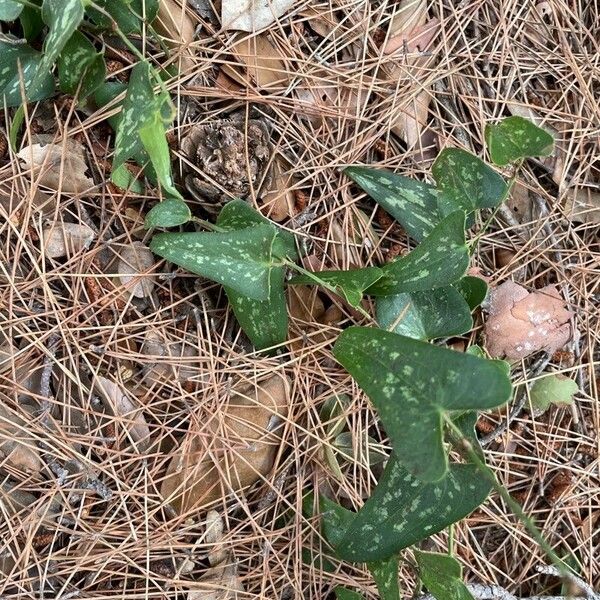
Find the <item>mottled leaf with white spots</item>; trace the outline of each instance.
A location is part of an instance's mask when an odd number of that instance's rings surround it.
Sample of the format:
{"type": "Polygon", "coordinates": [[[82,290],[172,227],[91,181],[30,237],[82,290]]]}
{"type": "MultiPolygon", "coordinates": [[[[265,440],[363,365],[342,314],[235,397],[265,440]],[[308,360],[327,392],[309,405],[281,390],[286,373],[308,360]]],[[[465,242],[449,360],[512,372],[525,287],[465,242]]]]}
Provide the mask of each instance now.
{"type": "Polygon", "coordinates": [[[418,246],[411,252],[382,267],[383,277],[367,290],[367,293],[377,296],[384,296],[406,292],[414,292],[434,289],[446,286],[455,282],[463,276],[469,266],[469,253],[465,241],[465,212],[457,211],[444,218],[418,246]]]}
{"type": "Polygon", "coordinates": [[[334,355],[367,394],[376,408],[397,456],[413,475],[424,481],[435,481],[443,477],[447,469],[447,457],[443,445],[443,418],[452,411],[487,410],[504,404],[510,397],[511,385],[507,374],[496,365],[497,361],[491,361],[374,328],[351,327],[342,332],[334,347],[334,355]]]}
{"type": "Polygon", "coordinates": [[[146,215],[144,223],[146,228],[157,227],[173,227],[187,223],[191,218],[191,213],[187,204],[182,199],[167,199],[154,206],[146,215]]]}
{"type": "Polygon", "coordinates": [[[221,233],[198,233],[194,232],[174,233],[163,233],[155,235],[150,245],[152,251],[171,262],[192,272],[222,284],[245,296],[258,300],[268,300],[271,290],[272,280],[276,279],[274,270],[282,265],[273,256],[273,245],[277,232],[274,226],[267,224],[261,224],[244,230],[221,233]]]}
{"type": "Polygon", "coordinates": [[[413,553],[417,562],[420,579],[436,600],[473,600],[473,597],[462,580],[462,568],[459,562],[453,557],[447,554],[424,552],[413,550],[413,553]]]}
{"type": "Polygon", "coordinates": [[[450,148],[442,151],[438,156],[432,167],[432,173],[436,181],[439,192],[440,208],[445,215],[459,209],[469,212],[479,209],[496,207],[504,200],[508,192],[508,186],[505,180],[495,171],[473,154],[457,148],[450,148]]]}
{"type": "Polygon", "coordinates": [[[49,29],[48,33],[45,39],[43,53],[32,84],[32,88],[36,89],[43,83],[66,44],[83,20],[84,14],[84,0],[44,0],[41,10],[42,19],[49,29]]]}
{"type": "Polygon", "coordinates": [[[415,339],[428,340],[462,334],[470,330],[472,326],[472,319],[469,306],[459,291],[452,286],[435,289],[437,290],[399,294],[378,298],[376,305],[376,317],[381,328],[415,339]]]}
{"type": "Polygon", "coordinates": [[[469,464],[453,464],[442,480],[432,483],[425,483],[413,477],[402,465],[398,458],[393,453],[373,494],[356,514],[323,497],[321,499],[323,533],[340,559],[359,562],[370,562],[384,560],[404,549],[440,531],[468,515],[485,500],[491,488],[490,483],[481,476],[476,466],[469,464]]]}
{"type": "Polygon", "coordinates": [[[13,21],[18,18],[22,11],[25,6],[19,2],[15,2],[14,0],[0,0],[0,21],[13,21]]]}
{"type": "Polygon", "coordinates": [[[354,166],[345,169],[344,173],[354,181],[374,200],[401,224],[411,237],[418,241],[426,237],[441,220],[443,216],[438,207],[438,191],[432,186],[414,179],[407,178],[385,170],[354,166]]]}
{"type": "Polygon", "coordinates": [[[395,554],[386,559],[368,563],[367,566],[376,583],[380,600],[401,600],[400,592],[398,580],[399,576],[399,557],[395,554]]]}
{"type": "Polygon", "coordinates": [[[22,105],[21,80],[24,86],[26,101],[37,101],[51,96],[55,88],[55,83],[52,74],[48,71],[43,79],[37,84],[36,89],[32,89],[32,83],[42,58],[41,54],[20,40],[11,41],[5,40],[0,40],[0,101],[10,107],[22,105]]]}
{"type": "Polygon", "coordinates": [[[552,135],[525,118],[518,116],[511,116],[495,124],[487,125],[485,131],[485,138],[492,161],[499,166],[505,166],[510,163],[524,158],[549,156],[553,152],[554,139],[552,135]]]}
{"type": "MultiPolygon", "coordinates": [[[[288,317],[284,289],[284,267],[278,267],[272,270],[270,296],[265,300],[258,300],[250,298],[228,287],[225,288],[229,302],[239,324],[254,346],[260,350],[272,347],[282,343],[286,340],[288,327],[288,317]]],[[[261,224],[270,224],[270,222],[247,203],[240,200],[234,200],[225,205],[218,216],[217,223],[220,227],[229,230],[241,230],[261,224]]],[[[296,257],[295,241],[293,235],[278,228],[273,247],[274,256],[286,256],[292,258],[296,257]]]]}

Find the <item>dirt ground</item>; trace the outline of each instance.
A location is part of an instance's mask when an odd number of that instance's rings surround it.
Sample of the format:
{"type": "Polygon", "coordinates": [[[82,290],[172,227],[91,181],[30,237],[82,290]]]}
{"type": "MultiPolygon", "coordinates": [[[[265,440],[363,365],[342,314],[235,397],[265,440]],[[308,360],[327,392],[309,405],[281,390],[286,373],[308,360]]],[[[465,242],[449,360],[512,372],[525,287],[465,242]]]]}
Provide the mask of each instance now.
{"type": "MultiPolygon", "coordinates": [[[[125,192],[109,182],[114,138],[102,110],[78,110],[65,96],[28,106],[22,148],[40,138],[81,142],[93,187],[90,193],[69,193],[69,161],[59,161],[52,186],[4,146],[0,157],[0,478],[3,494],[0,523],[0,596],[9,598],[223,598],[188,593],[200,589],[209,564],[204,511],[171,512],[159,491],[169,464],[186,453],[187,432],[228,444],[227,430],[206,428],[233,386],[282,374],[289,378],[288,410],[273,470],[245,491],[217,498],[212,505],[224,520],[223,547],[246,592],[240,598],[332,598],[335,585],[345,585],[375,599],[376,588],[365,566],[310,559],[327,553],[316,519],[302,514],[302,497],[316,488],[357,509],[374,487],[382,466],[364,449],[390,451],[369,400],[332,356],[331,347],[342,328],[370,321],[336,297],[307,287],[290,300],[290,343],[274,358],[254,352],[237,326],[219,286],[168,267],[156,257],[140,271],[138,295],[118,274],[118,261],[133,245],[150,241],[142,220],[159,195],[150,185],[139,193],[125,192]],[[340,472],[333,471],[325,447],[334,448],[319,415],[324,402],[334,394],[348,396],[344,425],[353,444],[353,456],[338,454],[340,472]],[[67,223],[84,224],[92,233],[64,256],[49,256],[43,231],[67,223]],[[119,386],[140,407],[133,420],[103,410],[95,385],[102,377],[119,386]],[[136,427],[146,427],[151,439],[143,451],[135,442],[136,427]]],[[[252,204],[298,235],[307,248],[306,267],[343,268],[380,264],[410,249],[406,233],[340,172],[348,164],[372,165],[429,181],[432,161],[443,147],[462,147],[484,157],[484,125],[511,114],[529,117],[557,136],[552,158],[525,162],[506,208],[475,223],[470,237],[481,236],[472,262],[493,285],[511,279],[531,290],[555,283],[572,313],[573,341],[545,361],[545,369],[574,377],[580,388],[573,408],[554,407],[539,417],[528,411],[526,389],[539,376],[540,354],[513,366],[517,400],[525,394],[525,407],[485,445],[487,461],[557,551],[594,587],[600,589],[600,410],[597,373],[600,332],[600,5],[582,0],[495,0],[410,2],[357,0],[320,2],[301,2],[259,36],[221,29],[208,4],[190,1],[187,12],[197,30],[195,41],[181,50],[180,73],[167,82],[179,112],[169,138],[179,184],[194,167],[180,145],[192,126],[234,118],[252,142],[251,119],[264,123],[280,172],[246,192],[252,204]]],[[[560,595],[558,580],[537,574],[535,567],[547,563],[541,550],[495,494],[478,511],[454,527],[454,548],[468,581],[501,585],[517,596],[560,595]]],[[[195,214],[210,220],[227,194],[208,202],[184,192],[195,214]]],[[[132,57],[108,45],[114,79],[126,79],[132,57]]],[[[458,349],[481,341],[485,312],[477,311],[473,332],[450,341],[458,349]]],[[[478,427],[484,437],[506,422],[509,409],[481,417],[478,427]]],[[[410,597],[416,579],[409,563],[401,563],[402,590],[410,597]]],[[[447,532],[429,539],[427,548],[447,550],[447,532]]],[[[4,110],[7,131],[15,113],[4,110]]]]}

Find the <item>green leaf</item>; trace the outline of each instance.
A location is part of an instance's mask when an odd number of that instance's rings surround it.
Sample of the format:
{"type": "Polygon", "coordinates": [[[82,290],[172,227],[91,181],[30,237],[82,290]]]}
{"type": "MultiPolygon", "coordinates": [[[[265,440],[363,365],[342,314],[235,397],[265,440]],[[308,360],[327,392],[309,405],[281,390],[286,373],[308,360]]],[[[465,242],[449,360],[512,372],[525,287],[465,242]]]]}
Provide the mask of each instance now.
{"type": "Polygon", "coordinates": [[[553,150],[554,140],[553,136],[530,121],[518,116],[511,116],[495,124],[487,125],[485,129],[485,138],[492,161],[499,166],[503,166],[520,159],[532,157],[547,156],[551,154],[553,150]]]}
{"type": "Polygon", "coordinates": [[[473,600],[473,597],[462,580],[462,568],[459,562],[448,554],[444,554],[425,552],[413,550],[414,555],[417,562],[420,577],[423,583],[436,600],[473,600]]]}
{"type": "Polygon", "coordinates": [[[264,350],[281,344],[287,340],[288,321],[287,308],[283,286],[284,274],[283,268],[277,268],[272,271],[271,284],[271,289],[268,299],[263,301],[250,298],[225,286],[227,296],[237,321],[252,343],[259,350],[264,350]]]}
{"type": "Polygon", "coordinates": [[[155,172],[157,178],[166,194],[173,198],[183,201],[182,196],[174,186],[171,169],[171,163],[169,149],[166,137],[165,126],[160,111],[160,107],[156,107],[153,114],[138,132],[142,144],[149,157],[155,172]]]}
{"type": "Polygon", "coordinates": [[[125,165],[122,165],[115,169],[113,167],[111,174],[111,181],[122,190],[130,190],[138,194],[144,194],[144,187],[138,178],[137,179],[125,165]]]}
{"type": "Polygon", "coordinates": [[[530,398],[532,407],[537,411],[544,412],[549,408],[551,404],[566,405],[572,404],[574,400],[574,396],[579,390],[578,384],[573,380],[561,374],[549,374],[535,381],[530,390],[530,398]]]}
{"type": "Polygon", "coordinates": [[[154,206],[148,213],[145,218],[145,228],[158,227],[175,227],[187,223],[191,218],[191,212],[188,206],[183,200],[177,199],[167,199],[154,206]]]}
{"type": "MultiPolygon", "coordinates": [[[[126,34],[139,33],[142,31],[142,25],[144,20],[148,23],[152,22],[156,17],[158,10],[159,0],[96,0],[95,4],[103,8],[112,18],[121,31],[126,34]]],[[[113,21],[104,14],[94,8],[90,8],[88,11],[90,17],[97,26],[109,30],[113,30],[113,21]]]]}
{"type": "Polygon", "coordinates": [[[149,63],[144,61],[136,64],[132,71],[128,88],[123,104],[123,108],[116,127],[115,156],[113,162],[113,168],[117,168],[130,159],[134,159],[138,164],[143,165],[149,160],[140,135],[140,131],[147,123],[154,121],[156,113],[168,99],[164,94],[155,95],[151,78],[151,67],[149,63]]]}
{"type": "Polygon", "coordinates": [[[461,211],[456,211],[443,219],[419,245],[407,255],[399,258],[381,268],[384,274],[380,280],[367,290],[367,293],[377,296],[384,296],[396,294],[403,292],[412,292],[428,290],[446,286],[458,280],[464,275],[469,263],[469,253],[465,241],[465,214],[461,211]]]}
{"type": "Polygon", "coordinates": [[[337,586],[334,591],[335,591],[336,599],[339,600],[364,600],[364,596],[359,593],[340,586],[337,586]]]}
{"type": "Polygon", "coordinates": [[[452,285],[463,297],[469,306],[470,310],[473,310],[479,306],[486,298],[488,291],[488,285],[483,279],[473,276],[465,276],[452,285]]]}
{"type": "MultiPolygon", "coordinates": [[[[271,286],[269,296],[266,300],[256,300],[239,293],[228,287],[224,288],[235,316],[242,329],[256,348],[262,350],[281,344],[287,339],[288,317],[284,289],[284,267],[273,268],[271,286]]],[[[228,230],[242,230],[259,225],[275,226],[244,201],[231,201],[224,206],[219,215],[217,221],[218,226],[228,230]]],[[[296,257],[295,241],[293,235],[276,227],[276,236],[273,246],[273,256],[285,256],[296,257]]]]}
{"type": "Polygon", "coordinates": [[[50,29],[45,39],[42,58],[37,68],[32,87],[36,91],[51,71],[59,55],[82,21],[84,16],[84,0],[43,0],[41,18],[50,29]]]}
{"type": "Polygon", "coordinates": [[[33,89],[32,82],[42,59],[40,54],[21,40],[9,41],[0,39],[0,99],[10,107],[22,105],[21,84],[21,74],[22,77],[27,101],[36,101],[44,99],[54,94],[55,82],[51,73],[47,72],[45,77],[41,80],[35,89],[33,89]]]}
{"type": "MultiPolygon", "coordinates": [[[[28,42],[31,42],[37,38],[42,31],[44,26],[41,15],[41,10],[30,6],[24,6],[19,18],[20,23],[23,31],[23,35],[28,42]]],[[[33,0],[36,5],[41,6],[41,0],[33,0]]]]}
{"type": "Polygon", "coordinates": [[[383,271],[376,267],[368,267],[359,269],[322,271],[314,272],[310,275],[304,274],[293,277],[288,283],[291,285],[303,284],[301,285],[319,284],[319,281],[323,281],[329,286],[334,287],[343,298],[352,306],[357,307],[360,305],[364,292],[383,276],[383,271]]]}
{"type": "Polygon", "coordinates": [[[376,318],[381,328],[415,339],[428,340],[462,334],[470,330],[473,324],[469,306],[460,293],[453,286],[450,286],[429,291],[400,294],[378,298],[376,305],[376,318]]]}
{"type": "Polygon", "coordinates": [[[490,483],[480,475],[478,468],[471,464],[452,464],[446,476],[438,482],[424,483],[410,475],[393,453],[374,492],[357,514],[348,511],[330,500],[320,497],[324,535],[341,559],[360,562],[370,562],[384,560],[406,548],[440,531],[469,514],[485,500],[491,488],[490,483]]]}
{"type": "MultiPolygon", "coordinates": [[[[231,230],[239,230],[259,224],[274,224],[249,205],[247,202],[240,200],[232,200],[224,205],[217,219],[217,226],[231,230]]],[[[277,228],[277,236],[273,251],[274,255],[283,258],[288,258],[293,261],[298,258],[295,239],[294,235],[276,226],[277,228]]]]}
{"type": "MultiPolygon", "coordinates": [[[[371,466],[379,464],[387,459],[387,455],[378,449],[375,449],[376,441],[373,437],[369,436],[365,438],[361,436],[360,441],[360,454],[368,456],[368,461],[371,466]]],[[[354,456],[354,446],[353,441],[354,435],[349,431],[343,431],[337,435],[333,441],[333,446],[346,458],[354,456]]]]}
{"type": "Polygon", "coordinates": [[[0,0],[0,21],[13,21],[18,18],[22,11],[24,6],[20,3],[12,0],[0,0]]]}
{"type": "Polygon", "coordinates": [[[396,554],[387,559],[374,562],[368,563],[368,568],[376,583],[379,594],[380,600],[400,600],[400,593],[398,581],[399,572],[398,557],[396,554]]]}
{"type": "Polygon", "coordinates": [[[383,170],[356,166],[345,168],[344,173],[354,181],[378,204],[400,223],[410,236],[419,241],[426,237],[441,220],[444,216],[438,208],[438,192],[433,186],[383,170]]]}
{"type": "Polygon", "coordinates": [[[24,105],[20,105],[16,111],[15,111],[9,131],[9,140],[10,146],[14,153],[18,152],[17,142],[17,138],[20,130],[24,122],[25,114],[24,105]]]}
{"type": "Polygon", "coordinates": [[[277,276],[272,274],[274,270],[281,266],[273,256],[272,249],[277,232],[274,226],[263,224],[242,230],[223,233],[161,233],[154,236],[150,245],[152,251],[171,262],[192,272],[222,284],[245,296],[258,300],[266,300],[270,296],[272,284],[277,284],[277,276]]]}
{"type": "Polygon", "coordinates": [[[480,159],[472,154],[461,149],[452,148],[441,151],[432,167],[432,173],[441,192],[440,197],[441,210],[445,214],[461,209],[468,213],[478,209],[493,208],[499,205],[505,198],[508,192],[508,185],[502,177],[480,159]]]}
{"type": "Polygon", "coordinates": [[[412,474],[424,481],[438,481],[447,470],[447,457],[442,444],[443,419],[451,412],[493,408],[502,405],[509,399],[511,392],[510,378],[494,362],[374,328],[351,327],[342,332],[334,346],[333,354],[367,394],[377,409],[395,453],[412,474]]]}
{"type": "Polygon", "coordinates": [[[79,90],[78,96],[80,100],[85,98],[91,94],[104,82],[106,74],[106,67],[103,55],[97,52],[93,44],[80,32],[76,31],[67,42],[58,58],[59,87],[63,92],[73,95],[79,90]]]}

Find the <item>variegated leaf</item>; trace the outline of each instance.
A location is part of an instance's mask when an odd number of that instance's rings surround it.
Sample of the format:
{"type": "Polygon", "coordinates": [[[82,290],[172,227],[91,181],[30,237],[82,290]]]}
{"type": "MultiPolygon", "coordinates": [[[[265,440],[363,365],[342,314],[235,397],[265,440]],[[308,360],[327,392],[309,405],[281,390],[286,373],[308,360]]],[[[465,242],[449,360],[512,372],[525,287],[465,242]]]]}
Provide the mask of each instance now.
{"type": "Polygon", "coordinates": [[[229,287],[239,293],[255,300],[267,300],[271,292],[271,286],[276,284],[273,271],[283,265],[273,257],[272,250],[277,231],[273,225],[261,224],[242,230],[223,233],[163,233],[155,235],[150,245],[153,252],[183,268],[229,287]]]}
{"type": "Polygon", "coordinates": [[[383,277],[367,290],[367,293],[377,296],[384,296],[407,292],[415,292],[434,289],[446,286],[460,279],[468,268],[469,254],[465,241],[465,214],[461,211],[456,211],[443,219],[413,251],[382,267],[383,277]]]}
{"type": "Polygon", "coordinates": [[[411,237],[418,241],[426,237],[442,219],[443,215],[438,207],[438,192],[434,187],[414,179],[407,178],[385,170],[353,166],[345,169],[345,173],[354,181],[376,202],[398,221],[411,237]]]}
{"type": "Polygon", "coordinates": [[[462,568],[459,562],[453,557],[447,554],[434,553],[415,550],[413,552],[418,565],[419,575],[423,583],[436,600],[473,600],[473,597],[462,580],[462,568]]]}
{"type": "Polygon", "coordinates": [[[554,140],[553,136],[530,121],[520,116],[511,116],[495,124],[487,125],[485,131],[485,138],[492,161],[499,166],[503,166],[521,159],[530,157],[549,156],[553,150],[554,140]]]}
{"type": "Polygon", "coordinates": [[[460,209],[468,213],[478,209],[497,207],[505,199],[508,192],[508,185],[502,177],[480,159],[472,154],[463,150],[455,148],[442,150],[432,167],[432,172],[441,193],[439,197],[441,210],[445,215],[460,209]]]}
{"type": "Polygon", "coordinates": [[[424,481],[438,481],[447,470],[447,457],[443,445],[443,420],[453,411],[487,410],[502,405],[509,399],[511,392],[510,380],[499,361],[491,361],[374,328],[351,327],[342,332],[334,347],[334,355],[367,394],[377,409],[396,455],[413,475],[424,481]]]}

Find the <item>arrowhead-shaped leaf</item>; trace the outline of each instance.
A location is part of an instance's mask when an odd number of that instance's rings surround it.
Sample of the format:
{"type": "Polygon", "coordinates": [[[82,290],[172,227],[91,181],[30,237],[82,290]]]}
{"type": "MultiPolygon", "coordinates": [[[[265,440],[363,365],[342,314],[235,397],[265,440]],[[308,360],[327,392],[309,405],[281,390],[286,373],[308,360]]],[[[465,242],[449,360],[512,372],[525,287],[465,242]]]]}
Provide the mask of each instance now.
{"type": "Polygon", "coordinates": [[[480,159],[472,154],[461,149],[452,148],[441,151],[432,167],[432,172],[440,192],[440,205],[443,213],[448,214],[459,209],[463,210],[468,213],[478,209],[496,207],[504,200],[508,192],[508,185],[502,177],[480,159]]]}
{"type": "Polygon", "coordinates": [[[154,206],[148,213],[145,218],[145,228],[158,227],[173,227],[187,223],[191,218],[191,213],[189,207],[183,200],[177,199],[167,199],[154,206]]]}
{"type": "Polygon", "coordinates": [[[281,263],[274,258],[272,252],[273,245],[277,232],[273,225],[263,224],[242,230],[223,233],[163,233],[155,235],[150,245],[152,251],[171,262],[192,272],[222,284],[245,296],[258,300],[267,300],[271,292],[272,280],[277,280],[277,272],[273,275],[273,270],[281,267],[281,263]]]}
{"type": "Polygon", "coordinates": [[[429,291],[400,294],[378,298],[376,305],[376,317],[381,328],[415,339],[428,340],[462,334],[470,330],[473,323],[469,306],[461,294],[453,286],[450,286],[429,291]]]}
{"type": "Polygon", "coordinates": [[[428,590],[436,600],[473,600],[473,597],[462,580],[462,568],[459,562],[448,554],[444,554],[425,552],[413,551],[417,563],[421,580],[428,590]]]}
{"type": "Polygon", "coordinates": [[[331,287],[335,288],[338,294],[346,300],[351,305],[355,307],[359,306],[365,291],[383,276],[383,272],[380,268],[374,267],[365,267],[367,268],[344,270],[337,270],[313,272],[312,276],[306,275],[300,275],[296,276],[289,281],[290,285],[300,284],[305,285],[318,284],[320,280],[331,287]]]}
{"type": "Polygon", "coordinates": [[[511,392],[510,379],[494,362],[374,328],[351,327],[342,332],[334,347],[334,355],[367,394],[377,409],[395,453],[411,473],[424,481],[435,481],[443,477],[447,469],[447,457],[442,444],[443,417],[453,411],[485,410],[502,405],[509,399],[511,392]]]}
{"type": "Polygon", "coordinates": [[[345,169],[345,173],[356,183],[378,204],[399,222],[409,235],[419,242],[426,237],[441,220],[444,216],[438,208],[438,192],[434,187],[425,183],[396,174],[389,171],[363,167],[353,166],[345,169]]]}
{"type": "Polygon", "coordinates": [[[323,533],[341,559],[360,562],[370,562],[384,560],[404,549],[440,531],[469,514],[485,500],[491,488],[490,483],[481,476],[476,466],[469,464],[452,464],[444,478],[435,483],[425,483],[413,477],[402,465],[397,457],[393,454],[374,492],[358,513],[354,513],[323,497],[319,498],[322,509],[323,533]]]}
{"type": "Polygon", "coordinates": [[[446,286],[458,280],[464,275],[469,263],[469,253],[465,241],[465,213],[461,211],[456,211],[443,219],[419,245],[411,252],[382,267],[383,277],[370,288],[366,292],[376,296],[384,296],[407,292],[424,291],[446,286]]]}
{"type": "Polygon", "coordinates": [[[519,159],[531,157],[548,156],[553,152],[554,137],[530,121],[518,116],[511,116],[495,124],[486,126],[485,133],[485,138],[492,161],[499,166],[504,166],[519,159]]]}
{"type": "MultiPolygon", "coordinates": [[[[287,339],[288,319],[284,288],[284,267],[273,268],[271,279],[271,286],[269,296],[266,300],[256,300],[241,294],[229,287],[225,288],[230,304],[238,322],[254,346],[260,350],[272,347],[282,343],[287,339]]],[[[224,206],[217,220],[217,224],[224,229],[233,230],[242,230],[259,225],[272,224],[244,201],[231,201],[224,206]]],[[[292,234],[277,228],[277,233],[273,247],[273,255],[296,258],[295,240],[292,234]]]]}

